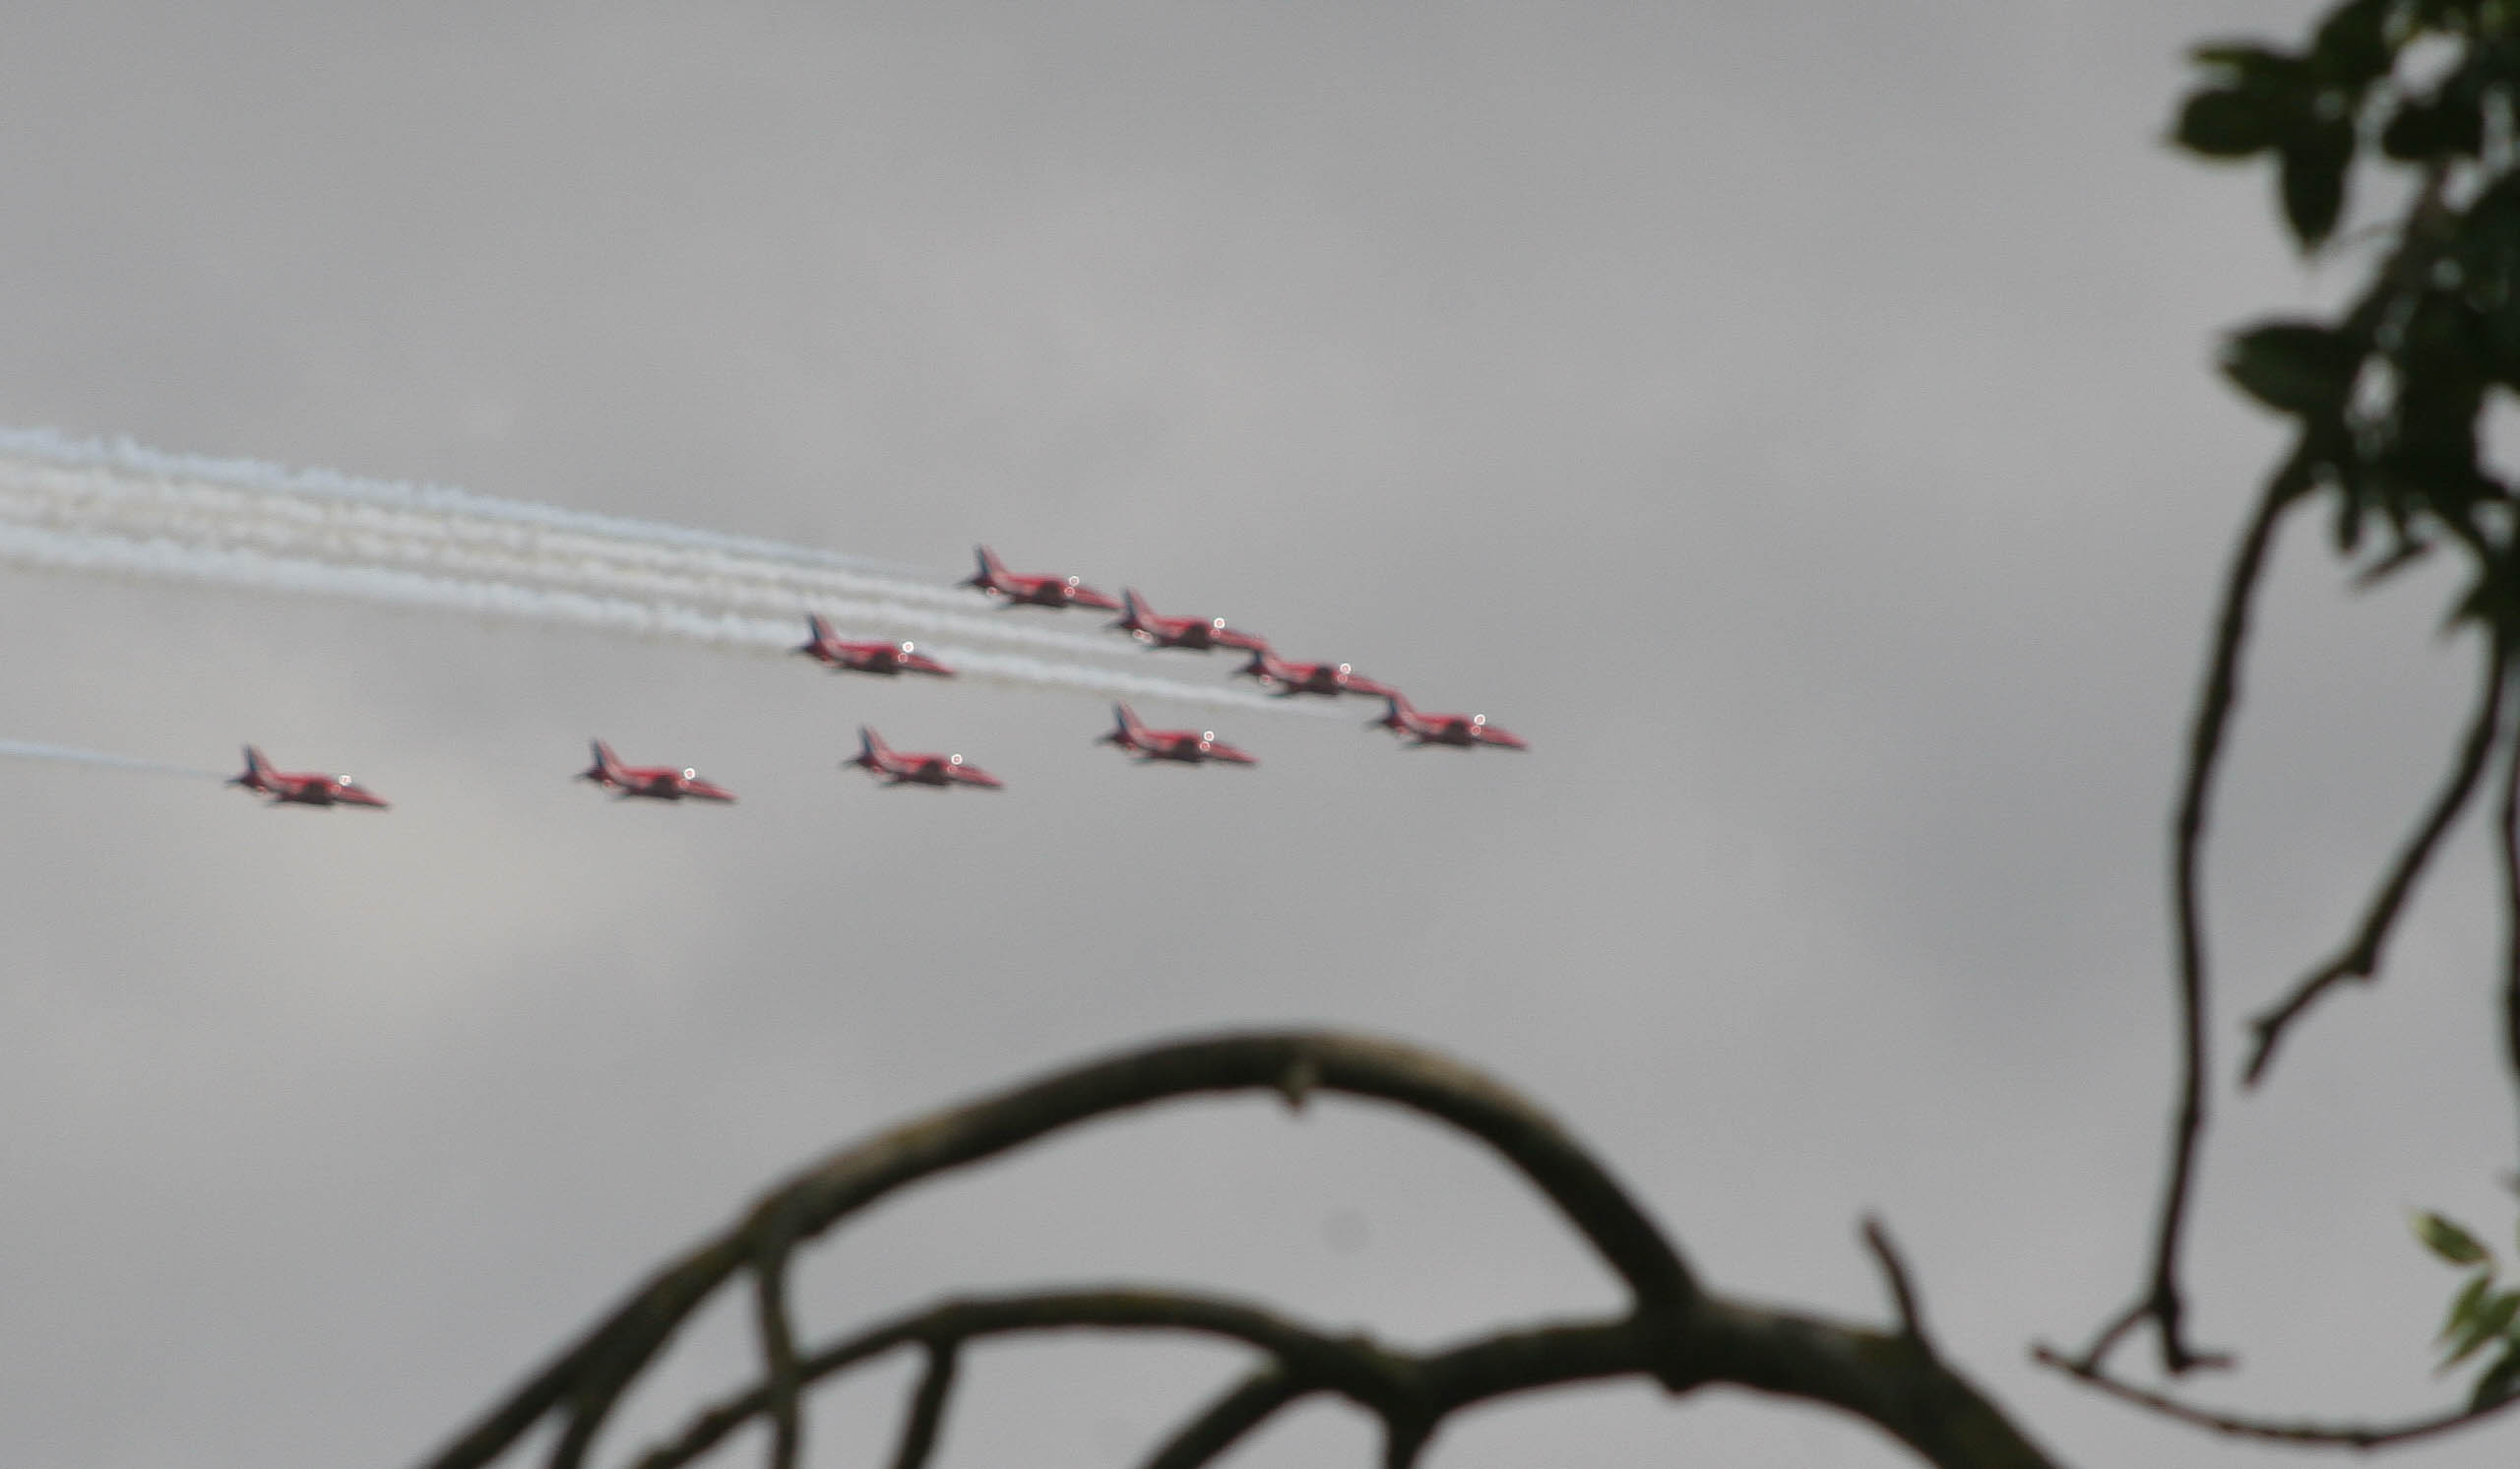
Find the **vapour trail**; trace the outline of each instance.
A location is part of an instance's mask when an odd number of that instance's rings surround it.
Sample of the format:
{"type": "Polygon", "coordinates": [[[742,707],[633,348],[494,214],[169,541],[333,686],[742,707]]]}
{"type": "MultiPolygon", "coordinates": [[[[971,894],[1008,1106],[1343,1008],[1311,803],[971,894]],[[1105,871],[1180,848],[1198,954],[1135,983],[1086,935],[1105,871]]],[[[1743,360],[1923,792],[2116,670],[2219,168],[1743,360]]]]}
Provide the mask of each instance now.
{"type": "MultiPolygon", "coordinates": [[[[990,611],[970,592],[799,561],[818,552],[707,533],[373,481],[346,481],[358,494],[307,493],[284,472],[254,466],[268,484],[240,472],[219,479],[171,474],[160,467],[194,462],[129,447],[69,446],[49,457],[11,457],[7,451],[29,437],[22,431],[0,430],[0,521],[70,533],[261,551],[276,557],[411,569],[430,575],[500,580],[601,596],[665,597],[696,606],[795,615],[812,608],[869,631],[926,633],[1086,657],[1107,657],[1129,645],[1040,625],[1027,614],[990,611]]],[[[205,461],[231,470],[244,462],[205,461]]]]}
{"type": "MultiPolygon", "coordinates": [[[[205,545],[58,531],[0,520],[0,562],[32,569],[180,581],[435,608],[781,655],[795,646],[800,629],[791,621],[631,596],[608,596],[503,581],[451,578],[398,567],[342,564],[275,556],[252,547],[205,545]]],[[[1101,693],[1226,707],[1288,710],[1288,704],[1250,690],[1199,684],[991,650],[938,647],[935,651],[965,676],[985,680],[1068,687],[1101,693]]]]}
{"type": "Polygon", "coordinates": [[[0,739],[0,756],[87,764],[213,780],[226,779],[223,772],[119,755],[11,739],[0,739]]]}
{"type": "Polygon", "coordinates": [[[126,439],[77,439],[50,429],[0,427],[0,454],[68,466],[97,468],[133,476],[198,480],[272,493],[382,505],[442,510],[492,519],[792,561],[799,564],[890,574],[916,574],[916,568],[772,541],[480,495],[448,486],[367,479],[320,469],[294,469],[254,460],[163,453],[126,439]]]}

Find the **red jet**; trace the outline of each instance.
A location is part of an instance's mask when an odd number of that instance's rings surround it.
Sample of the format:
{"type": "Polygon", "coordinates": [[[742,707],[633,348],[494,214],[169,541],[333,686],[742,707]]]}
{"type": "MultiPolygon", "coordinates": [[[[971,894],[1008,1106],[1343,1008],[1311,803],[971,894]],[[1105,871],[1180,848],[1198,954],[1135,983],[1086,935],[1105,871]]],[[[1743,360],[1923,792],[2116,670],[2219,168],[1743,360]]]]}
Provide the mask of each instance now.
{"type": "Polygon", "coordinates": [[[1119,611],[1121,605],[1101,592],[1086,586],[1075,576],[1010,574],[987,545],[977,546],[978,571],[959,585],[976,588],[989,595],[1004,599],[1008,606],[1037,606],[1055,608],[1080,606],[1119,611]]]}
{"type": "Polygon", "coordinates": [[[810,639],[793,650],[797,653],[809,655],[833,669],[891,675],[907,671],[952,677],[952,671],[933,659],[916,652],[914,643],[861,642],[839,639],[821,615],[808,613],[810,639]]]}
{"type": "Polygon", "coordinates": [[[1412,747],[1435,744],[1466,748],[1483,744],[1516,749],[1528,749],[1526,740],[1488,723],[1484,714],[1426,714],[1418,712],[1397,691],[1386,693],[1386,714],[1368,724],[1367,728],[1382,728],[1409,737],[1412,747]]]}
{"type": "Polygon", "coordinates": [[[318,773],[289,773],[274,770],[256,746],[244,746],[245,770],[225,783],[270,797],[272,804],[298,803],[319,806],[345,804],[389,809],[389,802],[360,786],[348,776],[318,773]]]}
{"type": "Polygon", "coordinates": [[[1203,652],[1225,647],[1258,651],[1267,648],[1266,640],[1228,626],[1223,618],[1201,619],[1191,617],[1159,615],[1133,589],[1123,589],[1123,615],[1108,625],[1127,630],[1131,636],[1152,648],[1177,648],[1203,652]]]}
{"type": "Polygon", "coordinates": [[[1117,728],[1098,737],[1098,741],[1114,744],[1146,761],[1165,760],[1193,764],[1212,761],[1256,766],[1256,758],[1217,738],[1213,731],[1152,731],[1143,726],[1126,703],[1114,704],[1117,728]]]}
{"type": "Polygon", "coordinates": [[[887,786],[916,784],[939,788],[967,785],[987,789],[1002,789],[1003,782],[977,767],[967,763],[960,754],[914,753],[894,751],[871,727],[861,727],[861,752],[845,763],[854,765],[882,778],[887,786]]]}
{"type": "Polygon", "coordinates": [[[1251,659],[1235,672],[1257,678],[1263,686],[1282,697],[1302,694],[1334,696],[1347,692],[1386,697],[1399,692],[1392,687],[1354,672],[1350,664],[1298,663],[1279,660],[1266,645],[1254,651],[1251,659]]]}
{"type": "Polygon", "coordinates": [[[592,741],[594,759],[589,769],[577,777],[613,791],[623,798],[642,798],[672,801],[688,798],[732,803],[736,798],[732,792],[700,778],[695,770],[687,768],[624,766],[606,743],[598,738],[592,741]]]}

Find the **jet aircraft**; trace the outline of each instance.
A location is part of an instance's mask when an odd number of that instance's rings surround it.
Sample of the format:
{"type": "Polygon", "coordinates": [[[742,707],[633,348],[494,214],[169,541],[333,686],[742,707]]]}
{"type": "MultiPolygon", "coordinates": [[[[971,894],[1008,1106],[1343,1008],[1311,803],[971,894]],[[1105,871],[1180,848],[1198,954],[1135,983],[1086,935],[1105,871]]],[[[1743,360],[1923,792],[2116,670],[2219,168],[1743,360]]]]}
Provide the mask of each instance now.
{"type": "Polygon", "coordinates": [[[1222,647],[1258,651],[1267,648],[1266,640],[1228,626],[1223,617],[1208,619],[1158,614],[1134,589],[1123,589],[1123,615],[1107,625],[1128,631],[1132,637],[1152,648],[1177,648],[1203,652],[1222,647]]]}
{"type": "Polygon", "coordinates": [[[1282,697],[1302,694],[1333,696],[1349,692],[1386,697],[1398,691],[1392,687],[1354,672],[1351,665],[1282,661],[1264,644],[1235,673],[1257,678],[1263,686],[1282,697]]]}
{"type": "Polygon", "coordinates": [[[250,744],[244,746],[245,771],[225,782],[271,798],[271,804],[296,803],[320,806],[344,804],[389,809],[389,802],[365,789],[348,776],[320,773],[287,773],[273,769],[258,748],[250,744]]]}
{"type": "Polygon", "coordinates": [[[673,801],[688,799],[731,802],[737,799],[732,792],[703,779],[693,769],[665,767],[629,767],[622,764],[606,742],[598,738],[591,741],[594,758],[591,767],[577,777],[615,792],[621,798],[641,798],[673,801]]]}
{"type": "Polygon", "coordinates": [[[1142,761],[1163,760],[1193,764],[1212,761],[1256,766],[1256,758],[1216,737],[1214,731],[1154,731],[1145,727],[1126,703],[1114,704],[1116,727],[1099,737],[1097,742],[1111,743],[1138,757],[1142,761]]]}
{"type": "Polygon", "coordinates": [[[856,766],[882,779],[886,785],[917,784],[938,788],[967,785],[987,789],[1002,789],[1003,782],[977,767],[967,763],[960,754],[917,753],[894,751],[871,727],[861,727],[861,749],[857,755],[843,763],[856,766]]]}
{"type": "Polygon", "coordinates": [[[834,669],[889,675],[909,671],[952,677],[952,670],[928,656],[918,653],[913,642],[851,641],[838,638],[827,621],[818,614],[808,613],[809,639],[793,651],[809,656],[834,669]]]}
{"type": "Polygon", "coordinates": [[[1527,741],[1489,723],[1483,714],[1425,714],[1415,709],[1403,694],[1393,691],[1386,694],[1386,714],[1368,723],[1367,728],[1383,728],[1408,737],[1412,747],[1434,744],[1465,748],[1482,744],[1517,749],[1528,749],[1527,741]]]}
{"type": "Polygon", "coordinates": [[[1077,606],[1119,611],[1121,605],[1103,593],[1083,584],[1077,576],[1011,574],[985,544],[976,547],[978,571],[959,585],[973,587],[1004,600],[1007,606],[1035,606],[1057,608],[1077,606]]]}

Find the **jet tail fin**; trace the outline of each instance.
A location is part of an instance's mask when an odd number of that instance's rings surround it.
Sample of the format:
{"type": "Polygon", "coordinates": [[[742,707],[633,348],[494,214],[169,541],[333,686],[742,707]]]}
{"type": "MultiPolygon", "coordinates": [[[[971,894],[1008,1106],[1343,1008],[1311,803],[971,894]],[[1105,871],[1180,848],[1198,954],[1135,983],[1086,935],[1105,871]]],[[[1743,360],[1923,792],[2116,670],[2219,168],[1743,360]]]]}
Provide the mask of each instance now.
{"type": "Polygon", "coordinates": [[[264,784],[263,778],[269,768],[267,761],[257,747],[249,743],[243,746],[244,770],[237,776],[231,778],[226,784],[260,790],[264,784]]]}
{"type": "Polygon", "coordinates": [[[598,737],[591,739],[592,763],[578,778],[604,784],[621,784],[621,774],[617,758],[604,741],[598,737]]]}
{"type": "Polygon", "coordinates": [[[1125,748],[1135,748],[1138,743],[1138,736],[1143,729],[1130,707],[1124,703],[1115,703],[1113,707],[1115,727],[1097,737],[1097,742],[1108,743],[1125,748]]]}

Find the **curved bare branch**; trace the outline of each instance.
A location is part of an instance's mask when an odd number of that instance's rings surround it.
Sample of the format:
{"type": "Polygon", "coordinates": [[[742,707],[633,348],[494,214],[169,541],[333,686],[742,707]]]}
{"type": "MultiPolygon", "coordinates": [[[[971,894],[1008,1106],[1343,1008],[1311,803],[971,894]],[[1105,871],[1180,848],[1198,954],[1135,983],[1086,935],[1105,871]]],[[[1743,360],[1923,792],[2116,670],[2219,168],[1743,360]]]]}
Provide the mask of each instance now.
{"type": "Polygon", "coordinates": [[[2203,847],[2213,785],[2231,717],[2237,704],[2241,656],[2247,638],[2250,607],[2281,520],[2313,483],[2304,451],[2298,450],[2269,481],[2248,522],[2228,572],[2207,674],[2196,711],[2174,832],[2173,883],[2182,1048],[2179,1092],[2147,1293],[2102,1331],[2080,1360],[2096,1369],[2125,1332],[2148,1317],[2157,1323],[2164,1368],[2175,1375],[2197,1366],[2221,1365],[2228,1359],[2189,1347],[2183,1331],[2183,1300],[2178,1284],[2179,1244],[2207,1113],[2209,1060],[2207,954],[2201,889],[2203,847]]]}
{"type": "Polygon", "coordinates": [[[2454,1409],[2393,1422],[2364,1424],[2264,1419],[2205,1409],[2118,1379],[2042,1344],[2033,1349],[2034,1360],[2064,1373],[2111,1396],[2174,1420],[2231,1437],[2307,1446],[2329,1446],[2362,1450],[2406,1443],[2445,1434],[2498,1416],[2520,1402],[2510,1398],[2482,1409],[2454,1409]]]}
{"type": "Polygon", "coordinates": [[[641,1469],[679,1469],[752,1420],[770,1421],[774,1465],[797,1452],[796,1398],[814,1382],[901,1346],[923,1345],[930,1360],[906,1421],[896,1464],[920,1465],[933,1449],[962,1345],[981,1335],[1052,1329],[1162,1329],[1200,1332],[1250,1346],[1265,1365],[1187,1422],[1150,1461],[1160,1469],[1205,1464],[1284,1406],[1318,1391],[1345,1396],[1383,1422],[1387,1465],[1412,1465],[1447,1414],[1487,1398],[1586,1379],[1643,1374],[1675,1393],[1723,1382],[1830,1405],[1869,1420],[1946,1469],[2044,1469],[2050,1461],[1923,1343],[1915,1297],[1878,1228],[1868,1237],[1892,1274],[1904,1321],[1894,1334],[1733,1303],[1704,1294],[1658,1232],[1608,1175],[1536,1107],[1472,1070],[1411,1047],[1328,1033],[1298,1032],[1177,1043],[1105,1058],[884,1132],[789,1179],[723,1233],[670,1264],[428,1464],[431,1469],[468,1469],[490,1461],[546,1415],[561,1421],[553,1464],[577,1465],[628,1384],[711,1291],[750,1267],[764,1357],[763,1380],[707,1408],[637,1461],[641,1469]],[[1534,1182],[1628,1283],[1635,1298],[1625,1316],[1505,1330],[1445,1350],[1417,1355],[1307,1327],[1255,1305],[1174,1292],[1118,1289],[951,1301],[875,1324],[806,1357],[794,1346],[784,1296],[785,1262],[790,1250],[895,1188],[1090,1118],[1165,1098],[1240,1088],[1338,1092],[1397,1102],[1482,1139],[1534,1182]]]}
{"type": "Polygon", "coordinates": [[[2242,1074],[2243,1086],[2259,1083],[2288,1028],[2333,987],[2348,980],[2366,981],[2374,976],[2397,917],[2436,848],[2464,810],[2481,778],[2501,728],[2507,662],[2499,638],[2486,637],[2477,703],[2454,765],[2441,784],[2422,823],[2401,850],[2352,938],[2322,966],[2304,977],[2283,1000],[2252,1021],[2254,1043],[2242,1074]]]}
{"type": "Polygon", "coordinates": [[[901,1186],[1010,1149],[1077,1122],[1174,1097],[1258,1088],[1321,1090],[1382,1100],[1417,1111],[1484,1141],[1534,1183],[1628,1285],[1640,1308],[1664,1313],[1682,1309],[1697,1297],[1697,1285],[1675,1251],[1615,1181],[1535,1105],[1485,1076],[1431,1052],[1324,1031],[1227,1036],[1131,1051],[905,1124],[833,1156],[770,1191],[742,1220],[668,1265],[427,1464],[428,1469],[478,1469],[547,1414],[563,1419],[552,1469],[575,1469],[624,1388],[715,1289],[756,1256],[762,1240],[774,1232],[793,1244],[808,1241],[901,1186]]]}

